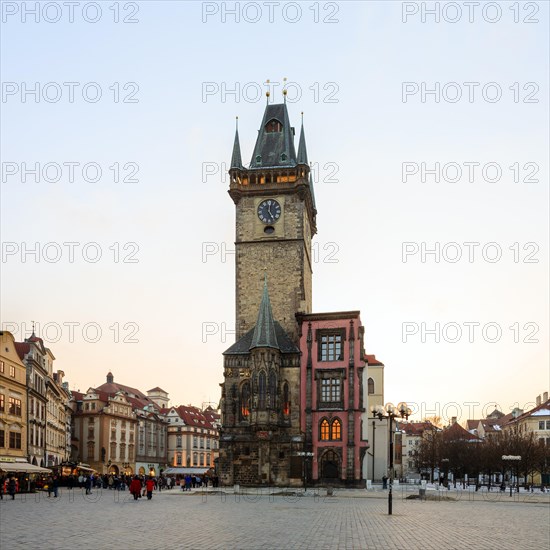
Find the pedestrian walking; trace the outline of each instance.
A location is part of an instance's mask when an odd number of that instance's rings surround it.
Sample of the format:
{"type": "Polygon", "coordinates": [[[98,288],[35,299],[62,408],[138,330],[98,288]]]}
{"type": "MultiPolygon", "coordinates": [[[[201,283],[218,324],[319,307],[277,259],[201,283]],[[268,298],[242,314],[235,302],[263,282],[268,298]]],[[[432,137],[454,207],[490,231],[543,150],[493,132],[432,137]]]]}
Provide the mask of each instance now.
{"type": "Polygon", "coordinates": [[[136,474],[133,479],[131,483],[129,488],[130,492],[133,496],[135,501],[137,501],[140,496],[142,486],[139,478],[136,474]]]}
{"type": "Polygon", "coordinates": [[[55,498],[59,497],[58,496],[59,479],[57,475],[54,475],[52,482],[52,486],[54,497],[55,498]]]}
{"type": "Polygon", "coordinates": [[[15,477],[13,476],[9,479],[8,486],[8,493],[12,498],[13,501],[15,498],[15,494],[17,491],[17,485],[18,485],[15,477]]]}
{"type": "Polygon", "coordinates": [[[146,489],[147,499],[150,500],[152,499],[153,490],[155,485],[154,480],[152,476],[151,477],[150,475],[145,484],[146,485],[146,489]]]}
{"type": "Polygon", "coordinates": [[[49,497],[50,499],[53,488],[53,478],[50,476],[48,476],[47,481],[46,480],[47,485],[48,499],[49,497]]]}

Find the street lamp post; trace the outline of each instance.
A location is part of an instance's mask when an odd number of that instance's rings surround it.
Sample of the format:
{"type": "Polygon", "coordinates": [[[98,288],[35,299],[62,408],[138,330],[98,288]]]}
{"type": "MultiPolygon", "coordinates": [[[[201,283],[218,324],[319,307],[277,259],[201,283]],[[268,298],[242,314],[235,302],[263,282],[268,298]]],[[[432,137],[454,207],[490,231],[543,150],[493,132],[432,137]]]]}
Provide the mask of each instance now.
{"type": "MultiPolygon", "coordinates": [[[[523,458],[519,455],[502,455],[502,459],[505,463],[508,462],[511,464],[515,461],[516,463],[516,481],[518,488],[519,493],[519,461],[523,458]]],[[[510,488],[510,497],[512,497],[513,484],[511,479],[510,488]]],[[[511,476],[513,476],[512,466],[510,468],[511,472],[511,476]]]]}
{"type": "Polygon", "coordinates": [[[394,459],[393,422],[395,418],[403,418],[408,419],[411,412],[406,403],[402,402],[396,408],[392,403],[388,403],[385,408],[381,406],[371,407],[373,418],[378,418],[380,421],[386,418],[388,419],[389,429],[389,481],[388,504],[388,515],[392,515],[392,493],[394,473],[393,469],[394,459]]]}

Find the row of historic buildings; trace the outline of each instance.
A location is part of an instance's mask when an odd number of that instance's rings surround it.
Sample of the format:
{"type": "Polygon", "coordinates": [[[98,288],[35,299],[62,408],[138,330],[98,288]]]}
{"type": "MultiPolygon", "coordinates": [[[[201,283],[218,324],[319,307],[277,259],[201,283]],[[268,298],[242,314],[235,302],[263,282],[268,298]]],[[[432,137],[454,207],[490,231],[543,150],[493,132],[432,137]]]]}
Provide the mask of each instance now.
{"type": "Polygon", "coordinates": [[[218,445],[219,416],[210,406],[203,410],[192,406],[170,407],[168,393],[158,387],[148,390],[145,395],[140,390],[115,382],[113,374],[109,371],[105,383],[95,388],[89,388],[86,393],[72,392],[73,420],[71,459],[76,462],[83,462],[99,472],[118,474],[158,474],[167,467],[180,468],[182,474],[185,468],[197,468],[203,471],[214,467],[218,445]]]}
{"type": "MultiPolygon", "coordinates": [[[[550,401],[548,391],[536,397],[535,406],[526,411],[516,408],[507,414],[496,409],[482,419],[467,419],[463,426],[459,425],[453,416],[448,427],[440,428],[428,421],[418,422],[399,422],[396,428],[395,439],[395,453],[394,460],[397,476],[406,479],[418,479],[421,475],[421,469],[418,462],[421,447],[423,442],[432,437],[433,431],[441,431],[447,438],[451,437],[455,440],[483,443],[508,431],[516,431],[524,436],[533,435],[534,441],[546,446],[550,450],[550,401]]],[[[545,472],[540,476],[532,476],[540,482],[550,484],[550,461],[545,472]]]]}
{"type": "Polygon", "coordinates": [[[3,331],[0,335],[0,463],[27,461],[31,465],[49,468],[72,464],[79,464],[101,473],[126,474],[140,473],[155,474],[166,468],[194,468],[201,472],[213,467],[217,458],[219,435],[219,415],[210,407],[203,409],[191,406],[170,407],[168,393],[158,387],[143,393],[138,389],[115,382],[113,374],[108,372],[105,383],[97,387],[91,387],[84,393],[69,390],[62,371],[54,371],[54,355],[34,333],[23,342],[16,342],[11,332],[3,331]]]}
{"type": "Polygon", "coordinates": [[[56,466],[69,457],[71,441],[71,424],[70,393],[67,385],[63,380],[64,373],[53,369],[54,355],[34,333],[23,342],[16,342],[11,333],[4,331],[0,333],[0,462],[24,458],[31,464],[44,467],[56,466]]]}

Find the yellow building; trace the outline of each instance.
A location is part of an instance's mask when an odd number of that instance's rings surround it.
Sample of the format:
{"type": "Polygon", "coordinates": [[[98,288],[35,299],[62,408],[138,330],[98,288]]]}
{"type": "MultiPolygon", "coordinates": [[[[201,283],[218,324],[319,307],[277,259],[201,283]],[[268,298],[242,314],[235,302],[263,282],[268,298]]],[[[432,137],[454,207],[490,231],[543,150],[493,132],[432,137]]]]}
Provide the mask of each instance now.
{"type": "Polygon", "coordinates": [[[532,474],[531,479],[533,483],[537,484],[541,483],[545,485],[550,484],[550,460],[550,401],[548,392],[544,392],[542,396],[540,394],[536,399],[536,406],[532,409],[517,416],[504,425],[502,429],[513,429],[518,427],[527,434],[532,433],[536,439],[545,451],[538,460],[539,462],[539,471],[532,474]],[[541,468],[544,463],[545,469],[541,468]]]}
{"type": "Polygon", "coordinates": [[[20,359],[16,349],[13,335],[7,331],[0,331],[0,461],[8,462],[18,458],[27,458],[27,409],[26,386],[26,368],[20,359]]]}

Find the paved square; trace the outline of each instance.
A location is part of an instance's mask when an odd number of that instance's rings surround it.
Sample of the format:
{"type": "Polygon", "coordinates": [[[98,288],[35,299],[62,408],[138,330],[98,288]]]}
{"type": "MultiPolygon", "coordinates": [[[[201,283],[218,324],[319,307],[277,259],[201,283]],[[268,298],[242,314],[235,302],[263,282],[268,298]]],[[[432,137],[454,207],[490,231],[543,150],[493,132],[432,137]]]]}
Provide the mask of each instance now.
{"type": "Polygon", "coordinates": [[[88,497],[76,489],[72,494],[63,488],[59,498],[48,498],[47,494],[17,495],[16,500],[0,500],[0,549],[24,548],[59,549],[113,549],[232,548],[247,549],[268,548],[303,549],[448,549],[469,548],[493,550],[550,548],[550,505],[547,497],[514,496],[491,494],[489,500],[482,494],[466,495],[460,501],[406,501],[398,490],[394,497],[394,516],[387,516],[387,502],[385,493],[336,490],[334,497],[255,496],[185,493],[175,489],[155,494],[150,502],[143,498],[136,502],[125,492],[98,490],[88,497]]]}

